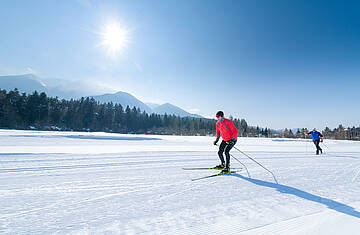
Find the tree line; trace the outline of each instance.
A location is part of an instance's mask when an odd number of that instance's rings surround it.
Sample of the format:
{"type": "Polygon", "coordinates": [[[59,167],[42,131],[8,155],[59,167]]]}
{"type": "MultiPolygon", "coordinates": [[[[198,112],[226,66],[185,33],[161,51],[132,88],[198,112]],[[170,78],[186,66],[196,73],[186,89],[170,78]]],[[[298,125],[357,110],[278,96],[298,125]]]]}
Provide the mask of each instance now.
{"type": "MultiPolygon", "coordinates": [[[[149,114],[135,107],[124,107],[120,104],[108,103],[101,103],[92,98],[84,98],[67,100],[47,96],[45,92],[39,93],[36,91],[31,94],[21,93],[17,89],[10,91],[0,90],[0,128],[26,129],[49,130],[78,131],[99,131],[121,133],[136,133],[159,134],[182,135],[215,135],[215,120],[203,118],[182,117],[171,115],[149,114]]],[[[232,119],[239,130],[239,136],[247,136],[252,133],[254,128],[248,126],[247,122],[243,119],[232,119]]]]}
{"type": "MultiPolygon", "coordinates": [[[[344,128],[341,124],[339,126],[331,130],[328,126],[322,131],[320,132],[325,136],[323,137],[327,139],[348,140],[360,140],[360,127],[354,127],[356,126],[344,128]]],[[[311,138],[311,136],[308,136],[304,134],[307,133],[311,131],[306,128],[297,129],[295,133],[290,129],[285,128],[283,132],[276,134],[276,137],[293,138],[311,138]]]]}
{"type": "MultiPolygon", "coordinates": [[[[25,129],[50,130],[77,131],[99,131],[119,133],[183,135],[215,135],[216,129],[216,120],[203,118],[183,117],[172,115],[149,114],[135,107],[124,107],[120,104],[106,103],[101,103],[92,98],[87,97],[85,98],[67,100],[56,97],[48,97],[45,92],[39,93],[35,91],[31,94],[21,93],[16,89],[8,92],[5,90],[0,89],[0,128],[25,129]]],[[[230,118],[238,129],[240,137],[274,137],[297,138],[306,138],[304,133],[309,130],[305,128],[298,129],[294,134],[290,128],[283,131],[277,131],[266,128],[248,126],[246,119],[230,118]]],[[[325,138],[333,139],[356,140],[360,140],[360,128],[351,127],[346,128],[340,125],[332,130],[327,127],[322,132],[325,138]]]]}

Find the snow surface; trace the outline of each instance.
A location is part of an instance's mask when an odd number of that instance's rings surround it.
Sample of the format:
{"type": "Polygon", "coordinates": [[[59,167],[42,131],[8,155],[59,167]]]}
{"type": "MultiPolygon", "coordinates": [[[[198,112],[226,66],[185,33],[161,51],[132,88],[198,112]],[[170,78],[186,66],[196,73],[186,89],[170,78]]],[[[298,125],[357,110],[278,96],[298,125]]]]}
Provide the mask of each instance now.
{"type": "MultiPolygon", "coordinates": [[[[360,234],[360,142],[325,140],[324,153],[321,157],[314,154],[314,145],[302,139],[297,140],[250,138],[240,138],[236,146],[273,171],[279,184],[275,183],[272,175],[233,149],[232,154],[246,165],[251,177],[244,168],[236,174],[226,175],[195,181],[191,179],[213,174],[217,170],[183,170],[182,167],[205,167],[218,165],[217,148],[212,145],[213,137],[194,137],[110,134],[105,133],[53,132],[0,130],[0,234],[223,234],[360,234]]],[[[232,159],[232,167],[242,167],[232,159]]]]}

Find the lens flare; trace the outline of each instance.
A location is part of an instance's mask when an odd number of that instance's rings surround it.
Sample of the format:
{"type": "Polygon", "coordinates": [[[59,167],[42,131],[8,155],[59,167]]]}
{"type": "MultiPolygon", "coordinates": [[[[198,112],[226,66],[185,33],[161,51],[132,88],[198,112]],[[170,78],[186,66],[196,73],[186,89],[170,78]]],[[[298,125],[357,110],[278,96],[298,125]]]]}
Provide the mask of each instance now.
{"type": "Polygon", "coordinates": [[[113,22],[104,26],[104,30],[100,33],[102,37],[102,41],[100,45],[106,48],[107,52],[111,55],[115,55],[119,53],[125,49],[129,42],[128,31],[118,23],[117,22],[113,22]]]}

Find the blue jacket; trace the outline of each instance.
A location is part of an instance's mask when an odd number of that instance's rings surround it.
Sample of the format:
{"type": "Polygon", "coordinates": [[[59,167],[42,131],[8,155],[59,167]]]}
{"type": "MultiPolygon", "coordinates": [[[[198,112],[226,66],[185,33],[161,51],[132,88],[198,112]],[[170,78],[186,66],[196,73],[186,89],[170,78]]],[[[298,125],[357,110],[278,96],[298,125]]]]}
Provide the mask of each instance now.
{"type": "Polygon", "coordinates": [[[312,139],[315,140],[319,140],[321,136],[322,138],[323,136],[320,132],[316,131],[315,132],[313,131],[312,131],[307,134],[311,134],[312,135],[312,139]]]}

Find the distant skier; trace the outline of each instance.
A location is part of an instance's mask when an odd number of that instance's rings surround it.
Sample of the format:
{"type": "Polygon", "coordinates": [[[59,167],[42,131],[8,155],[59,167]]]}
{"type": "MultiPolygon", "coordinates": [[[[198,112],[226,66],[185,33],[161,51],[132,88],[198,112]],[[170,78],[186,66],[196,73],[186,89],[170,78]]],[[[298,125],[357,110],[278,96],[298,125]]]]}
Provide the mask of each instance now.
{"type": "Polygon", "coordinates": [[[307,133],[307,132],[304,133],[308,135],[310,134],[312,135],[312,139],[316,147],[316,154],[318,155],[320,150],[321,155],[322,154],[322,150],[320,146],[319,145],[320,142],[323,142],[323,135],[314,128],[311,132],[307,133]]]}
{"type": "Polygon", "coordinates": [[[214,168],[222,169],[223,168],[222,172],[229,172],[230,166],[230,150],[233,148],[237,141],[238,131],[237,129],[231,120],[227,119],[224,118],[224,114],[222,111],[218,111],[216,115],[218,122],[217,120],[216,127],[216,135],[217,137],[214,143],[215,146],[218,142],[221,136],[223,140],[220,145],[218,153],[218,155],[222,163],[214,168]],[[226,160],[226,165],[225,163],[223,154],[225,150],[226,160]]]}

